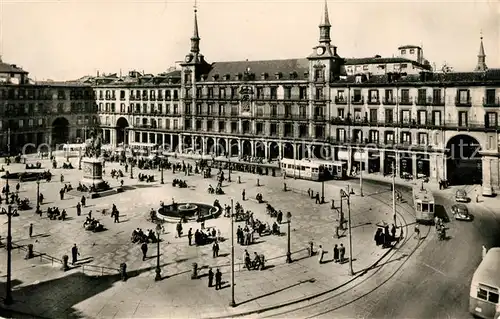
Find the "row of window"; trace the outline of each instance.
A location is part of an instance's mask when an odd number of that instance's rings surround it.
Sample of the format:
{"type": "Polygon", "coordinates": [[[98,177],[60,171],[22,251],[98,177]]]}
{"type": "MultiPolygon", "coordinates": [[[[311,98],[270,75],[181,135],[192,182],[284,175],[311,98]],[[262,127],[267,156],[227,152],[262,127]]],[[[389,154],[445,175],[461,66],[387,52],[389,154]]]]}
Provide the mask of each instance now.
{"type": "Polygon", "coordinates": [[[73,100],[74,99],[89,99],[87,100],[96,99],[91,88],[71,89],[59,89],[57,90],[49,88],[26,89],[22,88],[5,88],[0,90],[0,99],[6,100],[9,99],[30,99],[34,100],[55,99],[65,99],[68,97],[73,100]]]}
{"type": "MultiPolygon", "coordinates": [[[[173,89],[163,90],[159,89],[157,90],[130,90],[130,99],[162,99],[164,98],[168,100],[172,99],[177,100],[179,97],[179,93],[178,89],[173,89]]],[[[115,100],[117,95],[122,100],[126,99],[126,90],[98,90],[98,96],[100,100],[106,99],[115,100]]]]}

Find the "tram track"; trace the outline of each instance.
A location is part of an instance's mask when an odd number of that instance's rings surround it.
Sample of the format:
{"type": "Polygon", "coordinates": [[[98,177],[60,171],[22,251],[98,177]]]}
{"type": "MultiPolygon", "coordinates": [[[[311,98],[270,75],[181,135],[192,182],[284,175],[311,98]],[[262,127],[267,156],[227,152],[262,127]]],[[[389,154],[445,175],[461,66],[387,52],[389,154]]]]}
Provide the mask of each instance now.
{"type": "MultiPolygon", "coordinates": [[[[387,261],[380,265],[376,265],[361,271],[365,272],[361,275],[364,276],[370,270],[377,268],[370,275],[354,285],[344,290],[338,292],[333,295],[306,305],[299,309],[293,309],[265,316],[263,317],[266,318],[281,317],[302,311],[306,311],[308,312],[318,306],[323,307],[323,311],[317,312],[313,315],[306,316],[305,318],[314,318],[338,310],[355,302],[374,292],[394,277],[397,272],[401,269],[422,244],[423,240],[422,239],[409,254],[403,254],[404,260],[389,277],[386,278],[382,283],[378,284],[372,289],[349,301],[336,306],[331,305],[331,301],[348,292],[355,292],[355,289],[366,283],[381,271],[386,264],[402,259],[400,258],[402,257],[394,258],[397,254],[401,253],[400,249],[408,243],[413,235],[409,230],[410,225],[400,211],[396,210],[396,214],[401,221],[401,235],[405,231],[407,236],[404,239],[403,243],[398,243],[399,246],[391,253],[387,261]]],[[[381,193],[371,194],[372,198],[381,203],[390,207],[392,207],[392,203],[390,204],[382,199],[376,197],[381,193]]],[[[403,205],[399,205],[400,210],[409,215],[415,217],[415,213],[403,207],[403,205]]],[[[424,239],[429,236],[431,227],[427,226],[424,239]]]]}

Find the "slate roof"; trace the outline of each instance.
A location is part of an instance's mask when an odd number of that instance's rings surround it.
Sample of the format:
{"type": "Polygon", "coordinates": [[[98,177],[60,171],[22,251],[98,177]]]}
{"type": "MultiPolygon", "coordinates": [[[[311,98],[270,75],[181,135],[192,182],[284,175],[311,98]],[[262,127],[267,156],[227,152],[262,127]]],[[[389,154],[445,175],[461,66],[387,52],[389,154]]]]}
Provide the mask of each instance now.
{"type": "Polygon", "coordinates": [[[144,86],[151,85],[168,84],[171,79],[174,84],[180,83],[181,71],[179,70],[173,70],[175,71],[165,72],[157,75],[149,74],[142,75],[138,77],[135,77],[127,75],[121,77],[116,74],[105,75],[88,79],[85,79],[85,82],[100,86],[144,86]]]}
{"type": "Polygon", "coordinates": [[[17,73],[28,74],[28,72],[19,67],[14,64],[10,64],[6,63],[0,61],[0,73],[17,73]]]}
{"type": "Polygon", "coordinates": [[[89,84],[83,82],[75,81],[36,81],[35,83],[36,85],[40,85],[58,87],[90,87],[89,84]]]}
{"type": "Polygon", "coordinates": [[[375,64],[396,63],[417,63],[417,62],[409,59],[397,57],[391,57],[387,58],[381,57],[368,57],[366,58],[349,58],[345,59],[345,64],[348,65],[370,64],[375,64]]]}
{"type": "MultiPolygon", "coordinates": [[[[412,85],[420,83],[443,83],[458,84],[462,83],[466,84],[491,82],[500,83],[500,69],[491,69],[484,72],[452,72],[444,74],[445,73],[434,73],[428,72],[425,78],[418,74],[413,74],[402,76],[396,80],[397,79],[390,79],[390,75],[373,75],[367,78],[360,83],[360,86],[365,86],[387,84],[391,84],[393,85],[397,83],[401,85],[407,84],[412,85]]],[[[356,80],[356,76],[348,76],[333,83],[333,85],[353,84],[357,85],[356,80]]]]}
{"type": "Polygon", "coordinates": [[[240,73],[244,74],[249,67],[249,72],[255,74],[255,79],[259,80],[262,73],[267,73],[270,79],[274,78],[276,73],[281,72],[283,77],[282,79],[290,79],[290,73],[297,72],[297,77],[293,80],[308,80],[304,73],[309,71],[309,61],[304,58],[300,59],[267,60],[255,61],[242,61],[216,62],[212,63],[211,68],[207,76],[207,80],[211,82],[213,75],[218,75],[221,81],[226,74],[230,74],[230,80],[236,80],[236,75],[240,73]]]}

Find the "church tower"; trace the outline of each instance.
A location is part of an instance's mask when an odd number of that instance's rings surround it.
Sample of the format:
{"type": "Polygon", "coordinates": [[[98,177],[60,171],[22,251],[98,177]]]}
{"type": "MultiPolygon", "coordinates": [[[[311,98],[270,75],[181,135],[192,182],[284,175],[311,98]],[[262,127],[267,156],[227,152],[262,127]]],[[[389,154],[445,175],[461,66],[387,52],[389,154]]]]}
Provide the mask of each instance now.
{"type": "Polygon", "coordinates": [[[483,37],[481,34],[480,42],[480,46],[478,56],[478,61],[476,67],[474,71],[486,71],[488,68],[486,64],[486,57],[484,49],[483,41],[483,37]]]}

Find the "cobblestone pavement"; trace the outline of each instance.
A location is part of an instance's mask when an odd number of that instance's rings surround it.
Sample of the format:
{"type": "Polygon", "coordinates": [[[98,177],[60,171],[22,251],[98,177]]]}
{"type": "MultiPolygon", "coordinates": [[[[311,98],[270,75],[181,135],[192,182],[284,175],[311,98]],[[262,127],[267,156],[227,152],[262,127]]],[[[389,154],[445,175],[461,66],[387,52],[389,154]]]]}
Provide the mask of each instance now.
{"type": "MultiPolygon", "coordinates": [[[[321,244],[328,252],[325,259],[330,260],[333,245],[342,243],[348,247],[347,237],[333,239],[337,214],[328,204],[318,205],[305,194],[308,188],[321,192],[321,183],[233,172],[232,177],[233,182],[224,184],[225,195],[214,196],[207,193],[207,186],[216,184],[215,179],[203,179],[200,175],[186,177],[183,173],[164,172],[165,184],[139,182],[135,179],[123,178],[126,186],[132,188],[120,194],[89,200],[80,217],[76,216],[75,206],[79,198],[70,196],[60,201],[58,192],[62,185],[59,181],[60,174],[64,174],[64,180],[76,187],[82,171],[57,169],[51,171],[56,175],[51,183],[40,183],[40,192],[45,195],[44,211],[50,205],[68,210],[69,221],[51,220],[35,215],[33,210],[19,212],[21,216],[13,218],[13,241],[20,245],[33,244],[36,251],[61,259],[62,255],[70,255],[71,246],[76,242],[81,253],[82,265],[67,273],[62,273],[58,267],[38,258],[22,261],[23,253],[14,254],[15,264],[13,277],[21,281],[13,296],[24,301],[13,306],[49,317],[61,315],[90,317],[193,317],[230,314],[265,307],[308,296],[351,280],[348,274],[348,264],[339,265],[334,263],[319,264],[316,256],[308,259],[305,249],[309,241],[313,241],[316,248],[321,244]],[[158,207],[161,200],[168,204],[174,197],[176,202],[211,203],[217,198],[223,205],[238,201],[259,220],[274,222],[266,213],[264,204],[258,204],[254,198],[258,192],[263,194],[263,198],[279,210],[292,213],[291,230],[291,249],[296,263],[285,264],[287,236],[256,236],[256,242],[248,247],[235,244],[236,268],[235,289],[238,308],[229,307],[230,288],[215,292],[206,288],[206,281],[189,280],[193,261],[200,265],[202,275],[206,273],[208,267],[220,267],[225,281],[229,281],[230,239],[220,243],[220,257],[212,258],[211,246],[188,246],[186,236],[175,238],[175,224],[166,224],[160,247],[162,276],[167,276],[160,282],[153,282],[156,257],[143,261],[139,245],[130,243],[131,231],[136,228],[153,229],[155,225],[147,220],[149,209],[158,207]],[[256,272],[244,271],[240,264],[244,249],[265,255],[269,266],[267,270],[256,272]],[[108,229],[100,233],[86,232],[82,226],[89,209],[108,229]],[[91,266],[118,268],[121,262],[127,262],[127,269],[135,275],[126,282],[120,282],[115,271],[91,266]],[[36,298],[22,292],[27,289],[36,290],[45,282],[50,283],[48,290],[66,298],[62,303],[54,295],[38,294],[36,298]],[[120,223],[114,223],[110,216],[101,216],[97,212],[103,209],[110,209],[114,202],[120,212],[120,223]],[[189,189],[173,188],[170,182],[174,178],[186,179],[189,189]],[[34,238],[28,238],[29,223],[34,223],[34,238]],[[245,188],[248,200],[241,201],[241,193],[245,188]],[[87,274],[102,275],[99,280],[83,275],[87,274]],[[69,283],[67,278],[76,278],[76,287],[69,283]],[[293,190],[284,193],[283,183],[293,190]],[[59,282],[63,282],[64,291],[57,288],[59,282]],[[241,175],[241,184],[234,182],[241,175]]],[[[357,271],[367,268],[387,252],[375,246],[373,236],[378,224],[392,221],[391,194],[387,187],[365,185],[364,190],[365,196],[352,195],[351,212],[353,231],[353,269],[357,271]]],[[[340,189],[350,184],[357,190],[356,182],[328,182],[324,184],[326,200],[339,198],[340,189]]],[[[223,237],[230,238],[230,222],[227,217],[206,221],[206,226],[221,229],[223,237]]],[[[21,185],[20,197],[29,197],[34,207],[36,202],[36,182],[26,182],[21,185]]],[[[398,207],[398,223],[407,224],[414,222],[410,207],[398,207]]],[[[111,181],[109,174],[112,168],[119,168],[118,163],[106,163],[107,180],[115,187],[119,181],[111,181]]],[[[0,218],[0,234],[6,234],[6,218],[3,214],[0,218]]],[[[190,227],[195,230],[201,227],[198,223],[183,224],[185,234],[190,227]]],[[[11,172],[22,171],[25,165],[15,164],[8,167],[11,172]]],[[[150,244],[148,256],[156,256],[156,244],[150,244]]],[[[159,171],[144,171],[145,174],[154,174],[159,181],[159,171]]],[[[42,161],[44,168],[48,169],[49,161],[42,161]]],[[[281,224],[281,230],[286,232],[287,224],[281,224]]],[[[5,267],[2,263],[0,271],[5,272],[5,267]]],[[[135,178],[140,170],[134,170],[135,178]]]]}

